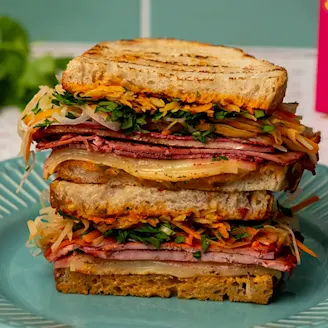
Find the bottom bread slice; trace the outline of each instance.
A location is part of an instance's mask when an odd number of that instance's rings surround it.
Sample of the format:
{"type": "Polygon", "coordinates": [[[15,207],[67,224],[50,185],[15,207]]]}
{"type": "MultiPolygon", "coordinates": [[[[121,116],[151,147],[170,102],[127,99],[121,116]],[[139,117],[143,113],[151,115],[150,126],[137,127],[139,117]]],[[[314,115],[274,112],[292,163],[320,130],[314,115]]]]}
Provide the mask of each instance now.
{"type": "Polygon", "coordinates": [[[57,290],[64,293],[96,294],[126,296],[129,295],[133,296],[148,297],[158,296],[164,298],[175,296],[179,298],[204,300],[223,301],[226,297],[229,301],[240,302],[248,302],[262,304],[267,304],[272,296],[276,278],[270,275],[240,276],[231,276],[227,277],[217,276],[198,276],[186,278],[180,278],[169,275],[151,274],[134,274],[122,275],[118,274],[100,275],[86,274],[72,271],[68,268],[61,268],[54,271],[57,290]]]}

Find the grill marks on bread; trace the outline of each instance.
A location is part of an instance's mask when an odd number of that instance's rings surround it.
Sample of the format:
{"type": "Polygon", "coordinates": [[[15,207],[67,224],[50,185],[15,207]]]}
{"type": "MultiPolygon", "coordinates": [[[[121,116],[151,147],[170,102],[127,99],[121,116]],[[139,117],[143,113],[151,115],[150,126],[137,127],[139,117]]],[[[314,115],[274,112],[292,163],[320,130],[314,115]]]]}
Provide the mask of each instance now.
{"type": "Polygon", "coordinates": [[[259,60],[246,54],[240,49],[191,42],[166,39],[139,39],[111,42],[102,42],[70,62],[63,76],[62,84],[68,92],[86,92],[101,87],[113,85],[122,85],[134,92],[165,96],[169,98],[177,97],[186,102],[193,102],[201,104],[212,102],[231,103],[241,107],[271,109],[280,104],[284,96],[287,82],[287,74],[285,69],[265,61],[259,60]]]}

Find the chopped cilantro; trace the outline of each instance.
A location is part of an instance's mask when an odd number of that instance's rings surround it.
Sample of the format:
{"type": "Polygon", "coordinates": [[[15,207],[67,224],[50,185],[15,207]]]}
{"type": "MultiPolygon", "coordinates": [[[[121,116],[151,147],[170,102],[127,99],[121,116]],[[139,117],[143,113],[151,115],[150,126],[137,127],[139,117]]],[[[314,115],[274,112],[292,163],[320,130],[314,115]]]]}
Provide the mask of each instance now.
{"type": "Polygon", "coordinates": [[[283,206],[278,202],[280,201],[277,201],[277,206],[278,210],[282,212],[285,215],[289,217],[293,217],[293,213],[291,209],[283,206]]]}
{"type": "Polygon", "coordinates": [[[212,161],[217,161],[222,160],[226,161],[230,159],[229,158],[225,156],[219,156],[213,155],[212,157],[212,161]]]}
{"type": "Polygon", "coordinates": [[[159,229],[150,225],[151,224],[145,224],[139,228],[134,229],[135,232],[150,233],[158,233],[159,231],[159,229]]]}
{"type": "Polygon", "coordinates": [[[73,231],[74,232],[83,228],[84,228],[84,224],[81,222],[76,223],[74,224],[72,229],[73,231]]]}
{"type": "Polygon", "coordinates": [[[197,251],[193,253],[193,257],[198,260],[201,258],[201,252],[199,251],[197,251]]]}
{"type": "Polygon", "coordinates": [[[147,241],[151,244],[157,249],[161,248],[160,247],[161,242],[160,239],[158,239],[154,237],[150,237],[146,239],[148,240],[147,241]]]}
{"type": "Polygon", "coordinates": [[[34,109],[32,109],[32,112],[36,115],[41,111],[41,107],[40,109],[39,105],[38,103],[34,109]]]}
{"type": "Polygon", "coordinates": [[[84,237],[83,236],[88,234],[90,232],[86,231],[84,232],[80,235],[80,238],[84,237]]]}
{"type": "Polygon", "coordinates": [[[227,117],[228,112],[223,110],[219,111],[216,111],[215,114],[215,118],[219,120],[221,120],[225,118],[226,115],[227,117]]]}
{"type": "Polygon", "coordinates": [[[52,100],[52,104],[57,105],[55,106],[60,106],[60,102],[58,100],[54,99],[52,100]]]}
{"type": "Polygon", "coordinates": [[[200,94],[197,90],[196,97],[199,98],[200,96],[200,94]]]}
{"type": "Polygon", "coordinates": [[[49,126],[49,124],[50,126],[52,122],[50,121],[46,118],[45,121],[34,126],[40,128],[45,128],[49,126]]]}
{"type": "Polygon", "coordinates": [[[245,233],[237,234],[238,235],[233,235],[233,237],[237,240],[238,240],[248,237],[249,235],[246,231],[245,233]]]}
{"type": "Polygon", "coordinates": [[[128,231],[126,230],[120,230],[119,229],[118,234],[116,237],[116,242],[119,244],[124,243],[126,240],[128,236],[128,231]]]}
{"type": "Polygon", "coordinates": [[[109,101],[102,101],[98,103],[98,105],[95,110],[95,113],[100,112],[110,113],[117,109],[119,109],[122,107],[124,107],[120,104],[115,102],[109,101]]]}
{"type": "MultiPolygon", "coordinates": [[[[86,96],[84,101],[84,99],[78,99],[74,97],[74,95],[69,93],[65,91],[63,95],[60,94],[56,92],[53,93],[53,95],[59,103],[61,103],[69,106],[70,105],[81,105],[91,101],[91,99],[87,97],[86,96]]],[[[54,102],[54,100],[52,100],[52,103],[56,105],[57,105],[57,102],[54,102]]]]}
{"type": "Polygon", "coordinates": [[[112,229],[108,229],[110,230],[107,230],[102,233],[103,235],[103,236],[107,237],[112,235],[113,234],[113,230],[112,229]]]}
{"type": "Polygon", "coordinates": [[[174,241],[175,243],[180,244],[184,242],[185,241],[185,237],[183,236],[177,236],[174,241]]]}
{"type": "Polygon", "coordinates": [[[274,126],[270,125],[265,125],[262,127],[263,131],[263,132],[267,133],[265,132],[270,132],[274,130],[276,128],[274,126]]]}
{"type": "Polygon", "coordinates": [[[132,127],[133,127],[133,119],[130,115],[128,118],[127,116],[121,124],[121,129],[126,130],[132,127]]]}
{"type": "Polygon", "coordinates": [[[137,118],[136,122],[141,125],[147,124],[146,117],[146,115],[142,115],[141,117],[137,118]]]}
{"type": "Polygon", "coordinates": [[[255,229],[259,229],[263,228],[263,224],[258,224],[260,225],[255,225],[251,227],[255,229]]]}
{"type": "Polygon", "coordinates": [[[201,243],[203,252],[206,253],[210,244],[208,238],[208,236],[206,235],[201,235],[201,243]]]}
{"type": "Polygon", "coordinates": [[[163,112],[160,112],[158,109],[151,118],[152,120],[156,121],[160,120],[163,116],[163,112]]]}
{"type": "Polygon", "coordinates": [[[77,220],[78,220],[78,218],[72,215],[66,213],[60,210],[56,211],[62,216],[68,219],[77,220]]]}
{"type": "Polygon", "coordinates": [[[260,118],[265,116],[265,112],[262,110],[254,110],[254,114],[255,118],[260,118]]]}
{"type": "Polygon", "coordinates": [[[76,117],[73,113],[69,112],[66,114],[66,118],[72,119],[76,119],[76,117]]]}
{"type": "Polygon", "coordinates": [[[209,135],[214,131],[208,130],[206,131],[202,131],[204,132],[198,131],[196,131],[192,133],[192,137],[196,140],[201,141],[199,142],[205,143],[207,142],[207,138],[211,136],[209,135]]]}

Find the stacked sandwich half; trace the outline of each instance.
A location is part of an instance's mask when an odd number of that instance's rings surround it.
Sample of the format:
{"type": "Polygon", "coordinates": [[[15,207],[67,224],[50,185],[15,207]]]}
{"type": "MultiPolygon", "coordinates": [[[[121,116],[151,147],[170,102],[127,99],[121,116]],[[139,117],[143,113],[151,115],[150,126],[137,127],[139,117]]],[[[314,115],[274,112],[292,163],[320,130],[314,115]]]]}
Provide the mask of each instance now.
{"type": "Polygon", "coordinates": [[[287,74],[285,69],[247,55],[239,49],[173,40],[140,39],[100,43],[69,63],[60,84],[54,90],[43,86],[27,106],[21,118],[20,129],[23,133],[23,154],[28,161],[32,142],[38,151],[52,149],[44,165],[44,179],[55,173],[56,179],[50,185],[50,207],[41,209],[41,216],[28,223],[31,234],[28,243],[38,245],[49,262],[53,262],[57,290],[67,293],[130,295],[190,298],[250,302],[267,304],[283,272],[291,273],[299,261],[299,248],[311,252],[302,243],[302,238],[292,224],[292,211],[275,202],[272,191],[295,191],[305,168],[314,172],[318,156],[319,134],[302,125],[295,111],[298,104],[282,104],[287,84],[287,74]]]}

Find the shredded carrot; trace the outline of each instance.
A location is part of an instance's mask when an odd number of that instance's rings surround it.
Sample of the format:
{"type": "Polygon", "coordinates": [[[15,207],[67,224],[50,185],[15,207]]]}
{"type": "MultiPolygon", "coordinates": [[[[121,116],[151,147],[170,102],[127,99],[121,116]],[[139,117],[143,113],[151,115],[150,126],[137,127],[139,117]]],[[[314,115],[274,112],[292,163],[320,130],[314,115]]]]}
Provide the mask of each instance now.
{"type": "Polygon", "coordinates": [[[252,248],[256,248],[256,247],[260,246],[260,242],[258,241],[254,241],[252,244],[252,248]]]}
{"type": "Polygon", "coordinates": [[[164,130],[160,133],[164,135],[168,135],[172,134],[172,131],[168,130],[164,130]]]}
{"type": "Polygon", "coordinates": [[[91,221],[92,221],[97,224],[99,223],[103,223],[110,224],[114,223],[116,219],[114,218],[107,218],[94,216],[90,216],[88,219],[91,221]]]}
{"type": "Polygon", "coordinates": [[[190,235],[191,235],[196,239],[200,240],[201,238],[200,234],[199,234],[195,231],[189,227],[185,224],[180,222],[174,222],[172,223],[178,227],[183,230],[190,235]]]}
{"type": "Polygon", "coordinates": [[[185,243],[189,245],[192,245],[193,241],[193,236],[191,235],[187,235],[189,236],[185,238],[185,243]]]}
{"type": "Polygon", "coordinates": [[[48,117],[50,117],[55,113],[60,113],[61,109],[62,108],[59,108],[55,109],[50,109],[43,111],[42,111],[36,115],[32,114],[32,113],[27,116],[24,120],[24,122],[27,126],[28,125],[32,122],[38,122],[48,117]]]}
{"type": "Polygon", "coordinates": [[[320,198],[316,195],[315,195],[303,201],[296,205],[291,208],[292,212],[295,213],[301,210],[306,207],[311,205],[316,202],[320,200],[320,198]]]}
{"type": "Polygon", "coordinates": [[[245,228],[248,234],[255,236],[258,232],[260,230],[255,229],[251,227],[247,227],[247,225],[245,228]]]}
{"type": "Polygon", "coordinates": [[[222,223],[218,226],[219,233],[221,234],[223,238],[229,238],[229,233],[226,225],[222,223]]]}
{"type": "Polygon", "coordinates": [[[83,236],[82,237],[83,240],[90,243],[91,242],[95,239],[97,238],[102,234],[97,230],[95,230],[83,236]]]}
{"type": "Polygon", "coordinates": [[[147,219],[147,222],[154,227],[156,227],[157,223],[158,225],[159,220],[157,219],[153,219],[155,218],[151,219],[149,219],[151,218],[147,219]]]}
{"type": "Polygon", "coordinates": [[[303,244],[298,240],[296,238],[296,243],[299,248],[303,251],[307,253],[313,257],[318,258],[317,254],[316,254],[311,250],[303,244]]]}

